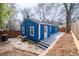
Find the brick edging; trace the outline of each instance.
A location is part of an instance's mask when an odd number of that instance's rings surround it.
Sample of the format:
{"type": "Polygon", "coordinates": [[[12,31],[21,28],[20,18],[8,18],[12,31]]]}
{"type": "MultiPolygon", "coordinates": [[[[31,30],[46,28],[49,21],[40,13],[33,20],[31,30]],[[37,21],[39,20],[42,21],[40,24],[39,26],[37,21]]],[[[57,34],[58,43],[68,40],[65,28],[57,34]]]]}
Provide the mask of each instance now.
{"type": "Polygon", "coordinates": [[[79,42],[77,38],[73,32],[71,30],[71,34],[73,38],[76,48],[77,46],[78,52],[79,54],[79,42]]]}

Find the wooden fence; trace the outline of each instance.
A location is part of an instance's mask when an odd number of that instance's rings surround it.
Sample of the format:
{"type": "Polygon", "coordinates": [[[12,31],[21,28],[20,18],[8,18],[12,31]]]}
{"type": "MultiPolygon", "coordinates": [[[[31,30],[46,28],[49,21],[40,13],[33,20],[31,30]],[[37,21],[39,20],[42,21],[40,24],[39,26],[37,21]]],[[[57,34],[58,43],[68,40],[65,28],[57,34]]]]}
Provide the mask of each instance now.
{"type": "Polygon", "coordinates": [[[9,37],[16,37],[20,35],[20,31],[0,31],[0,36],[4,34],[8,34],[9,37]]]}
{"type": "Polygon", "coordinates": [[[79,39],[79,21],[78,21],[74,23],[73,22],[71,28],[76,37],[79,39]]]}

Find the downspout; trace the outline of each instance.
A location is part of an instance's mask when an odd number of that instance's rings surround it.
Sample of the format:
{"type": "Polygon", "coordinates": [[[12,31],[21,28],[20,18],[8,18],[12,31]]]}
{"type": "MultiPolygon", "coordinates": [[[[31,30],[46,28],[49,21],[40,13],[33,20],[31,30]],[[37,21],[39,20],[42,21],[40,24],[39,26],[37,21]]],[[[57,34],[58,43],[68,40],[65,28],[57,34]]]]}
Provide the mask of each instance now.
{"type": "Polygon", "coordinates": [[[39,26],[38,29],[39,27],[38,34],[38,39],[40,42],[40,24],[37,25],[39,26]]]}

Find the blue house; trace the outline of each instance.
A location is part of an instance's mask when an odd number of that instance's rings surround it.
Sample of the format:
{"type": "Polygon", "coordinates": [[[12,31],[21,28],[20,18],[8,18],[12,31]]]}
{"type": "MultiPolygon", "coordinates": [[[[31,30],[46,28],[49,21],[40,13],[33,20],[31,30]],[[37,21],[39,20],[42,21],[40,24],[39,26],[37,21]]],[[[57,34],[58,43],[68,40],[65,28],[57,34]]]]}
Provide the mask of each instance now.
{"type": "Polygon", "coordinates": [[[25,36],[30,39],[36,42],[37,42],[49,37],[51,34],[58,32],[58,28],[59,30],[58,26],[54,26],[54,25],[42,22],[40,22],[40,21],[28,18],[26,20],[25,18],[21,25],[21,35],[24,36],[25,36]]]}

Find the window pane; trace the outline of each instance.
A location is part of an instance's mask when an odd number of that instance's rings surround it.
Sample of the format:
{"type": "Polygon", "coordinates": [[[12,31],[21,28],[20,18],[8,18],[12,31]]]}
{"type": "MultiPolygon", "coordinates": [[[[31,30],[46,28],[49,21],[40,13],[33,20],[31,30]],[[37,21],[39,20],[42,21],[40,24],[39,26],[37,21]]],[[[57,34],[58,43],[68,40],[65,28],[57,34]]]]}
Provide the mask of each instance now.
{"type": "Polygon", "coordinates": [[[31,28],[31,34],[33,34],[33,28],[31,28]]]}
{"type": "Polygon", "coordinates": [[[30,35],[33,36],[34,36],[34,27],[32,25],[30,28],[30,35]]]}

